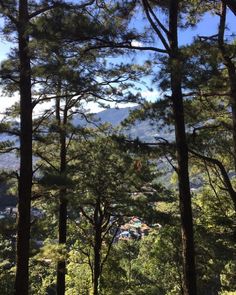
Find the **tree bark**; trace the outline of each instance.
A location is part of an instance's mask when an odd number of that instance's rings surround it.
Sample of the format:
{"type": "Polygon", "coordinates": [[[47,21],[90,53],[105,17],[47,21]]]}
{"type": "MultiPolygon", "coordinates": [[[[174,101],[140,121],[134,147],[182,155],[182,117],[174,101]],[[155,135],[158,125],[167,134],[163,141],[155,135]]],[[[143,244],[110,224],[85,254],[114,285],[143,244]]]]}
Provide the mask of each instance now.
{"type": "Polygon", "coordinates": [[[226,24],[226,6],[222,1],[222,6],[220,18],[220,21],[218,37],[218,46],[222,56],[224,64],[226,67],[228,74],[229,79],[230,95],[230,102],[232,118],[232,124],[233,146],[234,166],[235,172],[236,170],[236,69],[235,65],[230,56],[225,45],[224,36],[226,24]]]}
{"type": "MultiPolygon", "coordinates": [[[[60,173],[65,175],[66,169],[66,158],[67,154],[66,143],[66,132],[65,130],[67,122],[67,113],[65,109],[64,112],[63,117],[61,121],[60,108],[61,108],[60,103],[60,98],[57,98],[56,105],[56,117],[58,125],[59,130],[60,144],[60,173]]],[[[67,198],[66,196],[67,192],[66,188],[59,188],[59,215],[58,236],[59,244],[65,245],[67,238],[67,198]]],[[[57,295],[64,295],[66,286],[65,287],[66,264],[65,258],[64,260],[58,261],[57,266],[57,295]]],[[[60,89],[60,84],[59,87],[60,89]]]]}
{"type": "Polygon", "coordinates": [[[170,37],[169,35],[170,51],[171,83],[172,101],[175,125],[176,149],[178,166],[177,170],[178,174],[179,192],[179,200],[181,219],[182,242],[183,252],[182,251],[183,258],[184,280],[183,285],[184,295],[197,295],[196,281],[195,260],[193,224],[191,201],[191,196],[189,179],[188,168],[188,150],[185,127],[182,88],[182,62],[178,46],[178,34],[177,30],[178,26],[178,21],[179,1],[172,0],[170,1],[169,20],[169,27],[170,37]]]}
{"type": "Polygon", "coordinates": [[[29,49],[29,37],[27,31],[29,22],[28,9],[28,0],[19,0],[19,7],[18,37],[19,47],[20,73],[20,132],[20,171],[18,193],[18,208],[17,229],[16,264],[15,295],[24,295],[28,294],[29,284],[29,252],[30,230],[30,215],[31,199],[32,177],[32,107],[31,84],[31,71],[29,49]]]}
{"type": "Polygon", "coordinates": [[[98,199],[95,210],[94,217],[94,228],[95,232],[94,241],[94,258],[93,277],[93,295],[98,295],[99,293],[99,281],[101,273],[101,255],[102,235],[102,230],[101,226],[102,220],[102,215],[101,217],[99,212],[100,206],[100,200],[98,199]]]}
{"type": "Polygon", "coordinates": [[[236,0],[222,0],[223,3],[229,7],[232,12],[236,15],[236,0]]]}
{"type": "MultiPolygon", "coordinates": [[[[66,244],[67,232],[67,200],[64,198],[66,193],[62,190],[60,190],[60,194],[59,199],[60,197],[59,214],[59,225],[58,234],[59,244],[66,244]]],[[[62,260],[57,262],[57,295],[64,295],[65,293],[65,280],[66,268],[66,264],[65,260],[62,260]]]]}
{"type": "Polygon", "coordinates": [[[94,295],[98,295],[99,293],[99,286],[100,272],[101,256],[100,258],[101,246],[101,235],[99,230],[97,228],[96,233],[95,243],[94,250],[94,279],[93,286],[94,290],[93,293],[94,295]]]}

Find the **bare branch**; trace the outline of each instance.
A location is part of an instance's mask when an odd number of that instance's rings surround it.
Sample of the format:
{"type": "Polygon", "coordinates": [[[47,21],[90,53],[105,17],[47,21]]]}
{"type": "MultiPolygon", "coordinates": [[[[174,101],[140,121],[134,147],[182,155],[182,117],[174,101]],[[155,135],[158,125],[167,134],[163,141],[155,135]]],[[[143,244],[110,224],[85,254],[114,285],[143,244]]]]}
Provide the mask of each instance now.
{"type": "Polygon", "coordinates": [[[109,256],[111,249],[112,246],[114,242],[116,236],[118,232],[119,228],[117,228],[108,246],[108,249],[106,254],[102,262],[101,263],[100,270],[101,268],[101,274],[102,272],[103,267],[109,256]]]}
{"type": "Polygon", "coordinates": [[[223,3],[226,4],[235,15],[236,17],[236,1],[234,0],[222,0],[223,3]]]}
{"type": "Polygon", "coordinates": [[[1,154],[9,153],[13,151],[17,151],[21,150],[17,147],[10,147],[8,148],[4,148],[4,150],[0,150],[0,154],[1,154]]]}
{"type": "Polygon", "coordinates": [[[145,1],[148,8],[148,9],[156,22],[157,22],[158,25],[168,37],[170,35],[169,31],[161,22],[156,15],[148,2],[149,1],[145,1]]]}
{"type": "Polygon", "coordinates": [[[213,34],[215,35],[205,36],[201,36],[199,35],[198,37],[200,41],[217,41],[218,35],[219,34],[213,34]]]}
{"type": "Polygon", "coordinates": [[[200,154],[193,150],[189,149],[189,152],[195,156],[203,160],[211,163],[217,166],[219,169],[223,178],[225,187],[226,187],[233,202],[236,211],[236,192],[232,186],[230,179],[226,170],[225,169],[224,165],[218,160],[214,158],[211,158],[207,156],[200,154]]]}
{"type": "MultiPolygon", "coordinates": [[[[156,23],[158,24],[156,25],[150,14],[151,13],[149,4],[147,0],[142,0],[143,5],[144,9],[144,10],[149,21],[152,27],[160,39],[164,47],[169,54],[170,50],[170,47],[167,42],[161,31],[158,27],[160,22],[156,23]]],[[[161,28],[162,30],[162,25],[161,28]]]]}
{"type": "MultiPolygon", "coordinates": [[[[149,46],[133,46],[131,43],[131,41],[129,44],[125,43],[118,43],[108,42],[104,41],[104,43],[105,44],[91,46],[83,51],[86,52],[87,52],[94,49],[112,48],[123,49],[137,50],[144,51],[154,51],[160,53],[166,53],[167,55],[168,51],[167,50],[155,47],[149,46]]],[[[101,42],[103,42],[102,40],[98,40],[101,42]]]]}
{"type": "Polygon", "coordinates": [[[55,166],[44,156],[43,157],[43,153],[42,155],[38,150],[36,153],[36,157],[37,156],[44,161],[50,166],[54,169],[59,172],[59,169],[55,166]]]}
{"type": "Polygon", "coordinates": [[[83,208],[83,207],[80,206],[79,208],[81,211],[81,212],[83,215],[90,223],[91,224],[93,225],[94,224],[94,220],[87,214],[83,208]]]}

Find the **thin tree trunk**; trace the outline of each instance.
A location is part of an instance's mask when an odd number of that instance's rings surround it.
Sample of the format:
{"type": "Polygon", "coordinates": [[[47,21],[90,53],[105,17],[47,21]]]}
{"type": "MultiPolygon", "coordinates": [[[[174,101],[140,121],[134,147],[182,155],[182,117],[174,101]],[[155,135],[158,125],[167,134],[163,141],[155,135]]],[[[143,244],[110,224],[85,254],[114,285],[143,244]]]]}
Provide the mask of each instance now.
{"type": "MultiPolygon", "coordinates": [[[[59,228],[58,232],[59,244],[66,244],[67,232],[67,201],[64,197],[66,192],[62,190],[60,190],[60,194],[59,217],[59,228]]],[[[66,264],[65,260],[62,260],[57,262],[57,295],[64,295],[65,293],[65,280],[66,268],[66,264]]]]}
{"type": "MultiPolygon", "coordinates": [[[[188,169],[188,153],[184,121],[183,103],[182,98],[181,89],[175,85],[172,89],[173,106],[175,125],[176,143],[177,151],[178,171],[179,193],[179,200],[181,219],[182,242],[183,252],[184,282],[183,283],[184,295],[196,295],[196,283],[195,260],[194,242],[193,233],[193,222],[191,202],[191,197],[189,180],[188,169]]],[[[172,75],[173,80],[175,75],[172,75]]]]}
{"type": "Polygon", "coordinates": [[[19,0],[19,16],[18,33],[20,70],[20,121],[21,119],[20,128],[21,128],[20,135],[20,170],[18,194],[18,207],[17,230],[16,268],[15,290],[15,294],[20,295],[24,295],[28,294],[29,284],[29,251],[30,229],[30,215],[31,199],[32,177],[32,108],[31,85],[31,71],[29,51],[29,37],[27,33],[28,23],[29,25],[28,8],[28,0],[19,0]]]}
{"type": "Polygon", "coordinates": [[[96,205],[94,217],[94,228],[95,232],[94,243],[94,258],[93,277],[93,295],[98,295],[99,293],[99,281],[101,273],[101,254],[102,236],[101,221],[101,217],[99,213],[100,201],[101,200],[98,200],[96,205]]]}
{"type": "Polygon", "coordinates": [[[220,50],[223,60],[224,63],[227,69],[229,79],[230,95],[230,100],[232,119],[232,124],[233,146],[234,166],[235,172],[236,170],[236,70],[235,65],[227,50],[225,46],[224,37],[226,22],[226,4],[222,3],[222,7],[221,12],[219,29],[218,38],[218,46],[220,50]]]}
{"type": "Polygon", "coordinates": [[[222,2],[230,8],[230,9],[235,15],[236,17],[236,0],[223,0],[222,2]]]}
{"type": "Polygon", "coordinates": [[[231,99],[231,106],[233,129],[232,131],[233,135],[233,150],[234,164],[234,168],[236,172],[236,75],[235,73],[233,79],[231,76],[230,81],[231,87],[230,91],[231,99]]]}
{"type": "MultiPolygon", "coordinates": [[[[66,158],[67,154],[66,143],[66,132],[65,130],[67,122],[67,113],[68,112],[64,111],[63,118],[61,121],[60,108],[60,98],[58,98],[56,102],[56,116],[58,124],[60,140],[60,173],[65,175],[66,169],[66,158]]],[[[59,217],[58,236],[59,244],[65,245],[67,238],[67,200],[66,196],[67,192],[66,188],[60,188],[59,193],[59,217]]],[[[57,295],[65,295],[65,287],[66,263],[65,259],[57,262],[57,295]]],[[[59,87],[60,89],[60,84],[59,87]]]]}
{"type": "Polygon", "coordinates": [[[171,0],[170,4],[169,25],[170,36],[169,39],[171,51],[170,57],[171,75],[171,83],[172,99],[175,127],[176,147],[178,167],[179,197],[181,220],[182,244],[183,250],[182,254],[183,258],[184,280],[183,285],[184,295],[197,295],[196,284],[195,257],[193,230],[193,223],[191,201],[191,196],[189,179],[188,168],[188,150],[185,127],[184,116],[184,111],[182,89],[182,63],[180,54],[178,48],[178,34],[177,30],[178,26],[178,21],[179,1],[171,0]]]}
{"type": "Polygon", "coordinates": [[[101,236],[99,235],[99,231],[96,231],[96,236],[94,250],[94,279],[93,286],[94,290],[93,293],[94,295],[98,295],[99,293],[99,288],[100,270],[100,265],[101,259],[100,255],[101,249],[101,236]]]}

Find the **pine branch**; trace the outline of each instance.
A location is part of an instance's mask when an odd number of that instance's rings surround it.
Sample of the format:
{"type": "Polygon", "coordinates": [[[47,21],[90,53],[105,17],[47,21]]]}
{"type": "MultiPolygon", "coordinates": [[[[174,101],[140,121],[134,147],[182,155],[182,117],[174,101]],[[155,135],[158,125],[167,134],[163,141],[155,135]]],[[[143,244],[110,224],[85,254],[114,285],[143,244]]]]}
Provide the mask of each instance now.
{"type": "Polygon", "coordinates": [[[147,5],[149,10],[154,19],[157,23],[159,27],[163,30],[166,35],[169,36],[170,34],[169,30],[163,25],[154,12],[147,0],[144,1],[148,4],[147,5]]]}
{"type": "Polygon", "coordinates": [[[0,6],[1,6],[3,10],[2,14],[9,18],[17,27],[19,23],[18,21],[13,15],[10,11],[8,7],[5,5],[3,0],[0,0],[0,6]]]}
{"type": "Polygon", "coordinates": [[[201,36],[199,35],[198,37],[200,41],[216,41],[218,37],[218,34],[213,34],[215,35],[207,36],[201,36]]]}
{"type": "Polygon", "coordinates": [[[84,217],[88,220],[91,225],[94,225],[94,220],[87,214],[83,208],[83,207],[80,206],[79,208],[84,217]]]}
{"type": "MultiPolygon", "coordinates": [[[[63,8],[63,9],[67,8],[71,8],[71,5],[64,3],[62,3],[54,1],[55,2],[51,5],[47,5],[30,14],[29,17],[29,19],[33,18],[43,13],[53,9],[56,8],[63,8]]],[[[86,2],[80,5],[76,5],[73,7],[76,7],[78,9],[82,9],[87,7],[88,6],[93,5],[91,4],[95,3],[95,0],[91,0],[91,1],[86,2]]]]}
{"type": "Polygon", "coordinates": [[[56,171],[60,172],[58,168],[51,163],[45,156],[42,155],[44,154],[42,154],[38,151],[35,153],[36,155],[37,156],[44,161],[56,171]]]}
{"type": "MultiPolygon", "coordinates": [[[[148,0],[142,0],[143,5],[145,13],[146,13],[147,18],[151,25],[153,29],[156,33],[160,39],[167,53],[170,53],[170,47],[167,42],[161,31],[158,27],[160,23],[160,21],[158,21],[157,26],[155,23],[150,14],[151,13],[150,8],[150,4],[149,6],[148,0]]],[[[170,32],[165,29],[165,31],[169,33],[170,32]]],[[[161,24],[161,30],[163,26],[161,24]]]]}
{"type": "Polygon", "coordinates": [[[224,181],[224,185],[225,185],[227,189],[234,204],[235,209],[236,211],[236,192],[232,186],[230,179],[226,170],[223,164],[217,159],[213,158],[200,154],[193,150],[189,149],[189,152],[195,156],[203,160],[213,164],[217,166],[218,167],[220,171],[224,181]]]}
{"type": "MultiPolygon", "coordinates": [[[[152,51],[160,53],[166,53],[167,55],[168,51],[167,50],[155,47],[149,46],[133,46],[131,43],[131,41],[129,44],[125,43],[117,43],[104,41],[104,43],[103,45],[97,45],[91,46],[84,50],[85,53],[91,50],[107,48],[118,49],[128,49],[133,50],[148,51],[152,51]]],[[[98,41],[103,42],[103,40],[102,40],[101,39],[98,41]]]]}
{"type": "Polygon", "coordinates": [[[119,230],[119,228],[117,228],[108,246],[108,249],[106,254],[102,262],[101,263],[101,267],[100,265],[101,270],[101,274],[104,266],[104,265],[108,258],[113,244],[116,236],[119,230]]]}

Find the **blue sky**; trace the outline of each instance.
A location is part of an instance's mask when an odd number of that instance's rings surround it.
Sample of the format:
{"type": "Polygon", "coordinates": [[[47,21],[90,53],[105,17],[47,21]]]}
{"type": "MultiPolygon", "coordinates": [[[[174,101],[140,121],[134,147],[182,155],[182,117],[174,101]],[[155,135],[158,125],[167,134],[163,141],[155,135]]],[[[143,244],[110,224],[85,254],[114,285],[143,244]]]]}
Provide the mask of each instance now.
{"type": "MultiPolygon", "coordinates": [[[[218,29],[219,17],[215,15],[208,13],[198,24],[194,29],[183,31],[183,32],[179,34],[180,38],[180,44],[192,43],[191,42],[195,36],[199,35],[202,36],[208,36],[216,34],[218,29]]],[[[227,38],[227,33],[232,34],[232,33],[236,33],[236,17],[232,12],[228,10],[227,17],[227,26],[229,30],[228,33],[226,30],[226,36],[227,38]]]]}
{"type": "MultiPolygon", "coordinates": [[[[185,45],[191,43],[196,36],[200,35],[207,36],[212,35],[217,33],[217,29],[219,20],[219,17],[208,13],[202,19],[195,28],[191,29],[184,30],[180,30],[179,35],[179,45],[185,45]]],[[[0,34],[0,61],[6,58],[8,53],[10,49],[11,44],[3,39],[3,38],[0,34]]],[[[227,23],[229,30],[226,34],[236,33],[236,16],[229,11],[228,12],[227,19],[227,23]]],[[[6,99],[6,97],[2,97],[0,101],[0,108],[3,109],[6,107],[11,105],[17,98],[17,96],[6,99]]],[[[143,88],[144,95],[150,99],[154,99],[158,95],[158,91],[149,92],[143,88]]],[[[148,53],[144,53],[142,52],[140,56],[137,52],[134,62],[135,61],[145,60],[148,56],[148,53]]],[[[137,29],[139,29],[139,23],[142,27],[144,22],[140,21],[142,22],[137,22],[137,29]]],[[[129,56],[124,57],[124,61],[128,61],[129,56]]],[[[0,18],[0,25],[2,25],[2,21],[0,18]]]]}
{"type": "MultiPolygon", "coordinates": [[[[179,34],[179,41],[180,45],[185,44],[191,43],[191,42],[195,36],[200,35],[212,35],[217,33],[217,29],[219,18],[218,16],[207,13],[205,16],[198,24],[195,28],[186,30],[181,30],[179,34]]],[[[0,35],[0,60],[6,58],[8,52],[11,45],[11,44],[2,38],[4,37],[0,35]]],[[[229,28],[231,33],[233,32],[236,33],[236,17],[233,13],[228,10],[227,19],[227,24],[229,28]]],[[[2,25],[2,21],[0,18],[0,26],[2,25]]],[[[138,28],[138,24],[137,22],[137,26],[138,28]]]]}

